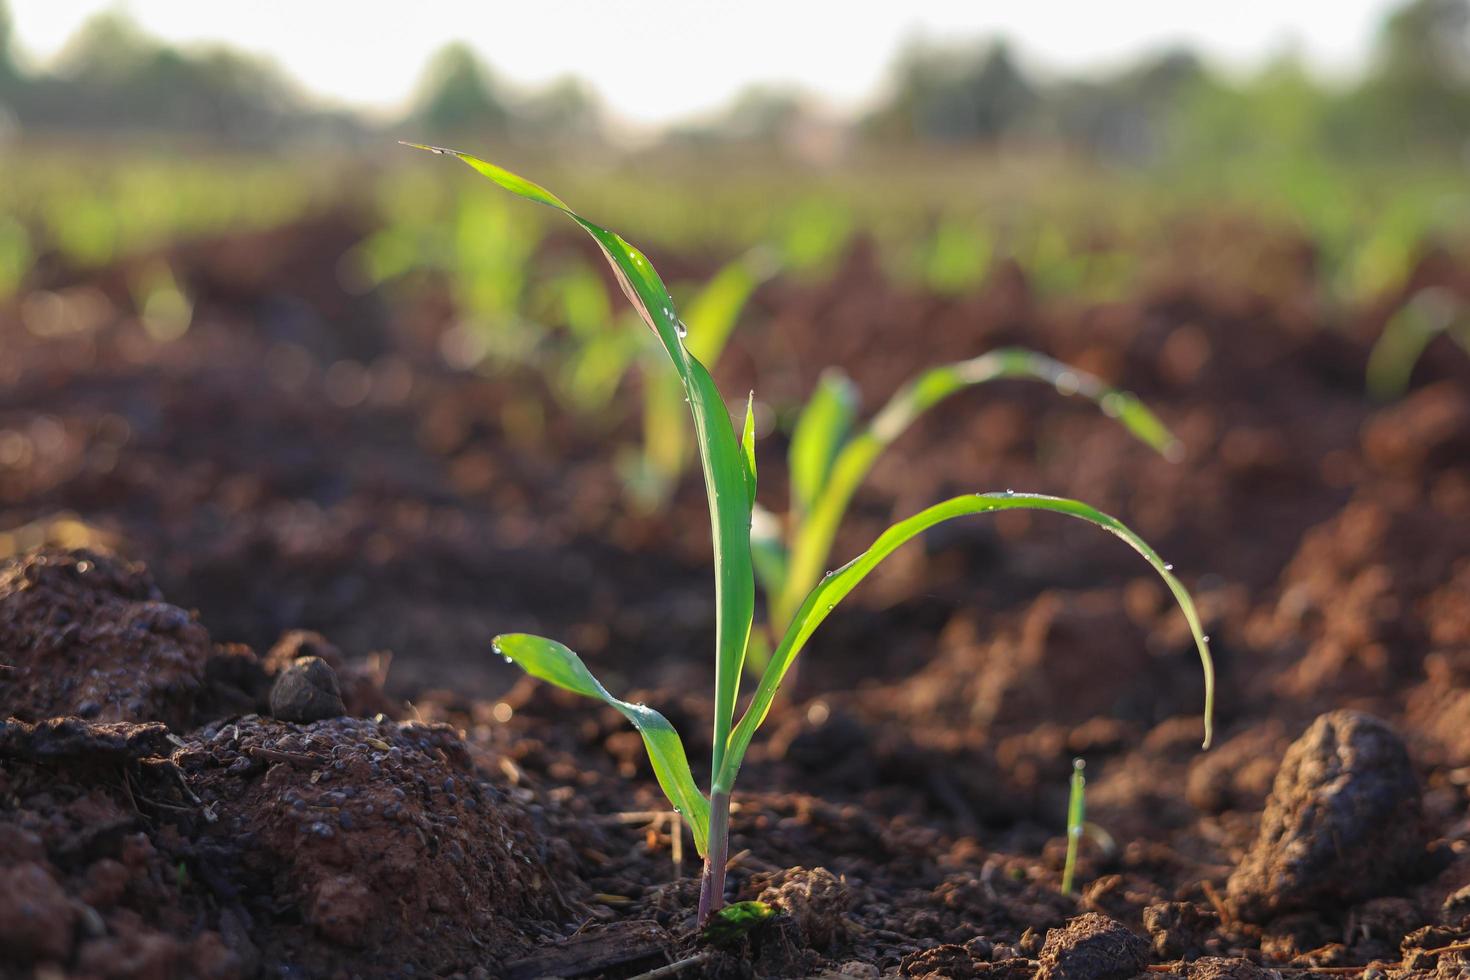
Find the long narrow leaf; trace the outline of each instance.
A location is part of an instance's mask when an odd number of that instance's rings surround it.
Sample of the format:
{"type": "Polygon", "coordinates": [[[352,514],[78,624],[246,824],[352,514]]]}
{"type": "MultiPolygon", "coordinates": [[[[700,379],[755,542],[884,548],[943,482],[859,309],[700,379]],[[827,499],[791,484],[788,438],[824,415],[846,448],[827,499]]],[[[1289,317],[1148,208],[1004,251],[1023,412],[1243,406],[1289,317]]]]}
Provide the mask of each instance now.
{"type": "Polygon", "coordinates": [[[834,461],[848,436],[858,405],[857,391],[848,377],[839,370],[829,369],[823,373],[800,415],[793,430],[788,456],[792,508],[799,515],[807,513],[826,482],[834,461]]]}
{"type": "Polygon", "coordinates": [[[864,430],[847,442],[832,464],[829,476],[799,526],[795,529],[785,587],[773,602],[773,623],[778,629],[785,628],[800,601],[825,569],[837,530],[854,494],[882,453],[924,412],[961,390],[1000,379],[1026,379],[1046,382],[1061,392],[1089,397],[1142,441],[1169,458],[1177,457],[1180,445],[1161,421],[1133,395],[1110,387],[1096,377],[1041,354],[1020,348],[1001,348],[968,360],[927,370],[899,390],[864,430]]]}
{"type": "Polygon", "coordinates": [[[620,236],[584,219],[549,191],[509,171],[465,153],[444,148],[408,143],[412,147],[455,157],[500,186],[523,197],[562,211],[589,233],[602,249],[625,295],[662,344],[683,383],[695,425],[710,514],[716,581],[716,682],[713,765],[718,772],[728,740],[754,608],[754,579],[749,543],[751,511],[746,485],[746,463],[736,438],[728,409],[704,366],[686,350],[683,341],[684,328],[665,285],[645,255],[620,236]]]}
{"type": "Polygon", "coordinates": [[[730,787],[753,735],[766,716],[785,675],[813,632],[842,600],[889,554],[927,529],[956,517],[1017,509],[1051,511],[1090,522],[1118,536],[1143,556],[1167,585],[1184,614],[1196,644],[1205,677],[1205,747],[1211,743],[1213,727],[1214,675],[1212,659],[1196,608],[1188,592],[1154,550],[1122,522],[1079,501],[1048,496],[1007,492],[956,497],[931,507],[885,531],[868,550],[839,569],[826,575],[806,598],[792,620],[761,679],[754,698],[732,734],[725,769],[717,775],[714,785],[718,789],[730,787]]]}
{"type": "Polygon", "coordinates": [[[573,651],[556,641],[528,634],[498,635],[492,643],[495,651],[533,676],[580,695],[601,701],[623,714],[640,733],[658,781],[665,795],[691,826],[699,854],[706,852],[709,804],[695,784],[680,736],[663,715],[648,706],[623,701],[610,694],[573,651]]]}
{"type": "MultiPolygon", "coordinates": [[[[716,365],[748,301],[755,289],[777,271],[777,263],[761,249],[754,249],[724,265],[690,300],[685,319],[690,327],[684,343],[691,356],[708,366],[716,365]]],[[[643,379],[643,467],[647,492],[641,502],[650,509],[661,506],[671,494],[689,459],[690,448],[685,429],[668,421],[677,417],[683,395],[676,379],[660,373],[643,379]]]]}

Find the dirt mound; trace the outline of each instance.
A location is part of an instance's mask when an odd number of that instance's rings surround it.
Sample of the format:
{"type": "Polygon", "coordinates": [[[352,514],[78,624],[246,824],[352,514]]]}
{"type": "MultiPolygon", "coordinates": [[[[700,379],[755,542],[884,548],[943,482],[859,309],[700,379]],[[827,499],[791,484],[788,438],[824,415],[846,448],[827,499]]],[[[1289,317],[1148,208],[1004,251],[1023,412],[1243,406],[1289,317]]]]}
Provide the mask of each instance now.
{"type": "Polygon", "coordinates": [[[350,962],[359,971],[378,972],[386,962],[432,971],[468,968],[531,946],[535,938],[574,911],[561,893],[574,865],[567,852],[538,833],[520,807],[475,771],[463,742],[448,727],[338,717],[305,725],[249,717],[210,725],[189,736],[173,757],[209,818],[200,826],[196,846],[224,880],[215,885],[247,897],[269,961],[306,965],[313,975],[350,962]]]}
{"type": "Polygon", "coordinates": [[[48,551],[0,563],[0,661],[7,665],[0,688],[0,715],[35,720],[70,714],[99,721],[161,721],[175,728],[184,728],[194,719],[196,704],[205,687],[206,665],[211,655],[210,635],[187,611],[166,602],[143,566],[89,551],[60,552],[48,551]]]}

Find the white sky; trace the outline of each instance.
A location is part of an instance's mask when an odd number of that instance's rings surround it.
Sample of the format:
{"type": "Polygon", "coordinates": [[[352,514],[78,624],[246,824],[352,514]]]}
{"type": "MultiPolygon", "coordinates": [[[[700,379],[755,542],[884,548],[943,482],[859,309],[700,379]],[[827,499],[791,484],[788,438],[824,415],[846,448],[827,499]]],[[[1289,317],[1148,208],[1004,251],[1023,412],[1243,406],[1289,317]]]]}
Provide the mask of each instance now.
{"type": "Polygon", "coordinates": [[[1344,73],[1360,65],[1391,0],[1231,0],[1227,2],[1150,2],[1146,0],[827,0],[518,0],[128,0],[8,0],[19,45],[25,55],[44,62],[85,19],[101,10],[123,8],[149,32],[172,42],[224,41],[245,50],[269,55],[313,92],[334,101],[382,109],[403,106],[429,54],[450,40],[467,40],[506,80],[531,86],[573,72],[595,85],[614,112],[632,123],[654,124],[716,107],[751,81],[794,83],[843,109],[873,97],[898,46],[909,37],[967,39],[996,32],[1011,38],[1032,67],[1061,72],[1111,66],[1175,41],[1188,42],[1225,67],[1250,67],[1290,45],[1326,73],[1344,73]]]}

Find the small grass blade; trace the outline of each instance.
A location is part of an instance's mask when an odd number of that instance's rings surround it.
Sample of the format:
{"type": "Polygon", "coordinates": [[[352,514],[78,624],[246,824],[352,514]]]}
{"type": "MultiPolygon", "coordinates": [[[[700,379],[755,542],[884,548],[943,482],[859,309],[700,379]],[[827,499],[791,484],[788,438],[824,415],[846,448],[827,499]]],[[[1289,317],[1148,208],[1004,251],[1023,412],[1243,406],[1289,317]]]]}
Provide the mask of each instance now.
{"type": "Polygon", "coordinates": [[[549,191],[507,170],[460,151],[406,142],[411,147],[457,158],[503,188],[528,199],[562,211],[584,229],[600,246],[625,295],[662,344],[683,383],[695,426],[710,515],[715,569],[716,599],[716,680],[712,762],[714,771],[720,770],[733,717],[754,610],[754,576],[749,541],[751,510],[744,456],[738,444],[728,409],[706,368],[686,350],[682,339],[686,330],[664,283],[644,254],[620,236],[580,216],[549,191]]]}
{"type": "Polygon", "coordinates": [[[926,370],[900,389],[864,430],[853,436],[841,449],[831,467],[831,472],[794,535],[785,587],[773,600],[773,623],[784,629],[799,603],[826,567],[839,525],[855,493],[884,450],[898,438],[924,412],[964,389],[1000,379],[1025,379],[1046,382],[1065,394],[1077,394],[1092,400],[1146,444],[1170,459],[1178,459],[1182,446],[1157,416],[1133,395],[1111,387],[1094,376],[1042,354],[1019,348],[1001,348],[962,362],[926,370]]]}
{"type": "Polygon", "coordinates": [[[1076,500],[1040,495],[1005,492],[961,496],[935,505],[885,531],[868,550],[835,571],[828,573],[806,597],[787,629],[763,675],[749,707],[733,731],[724,770],[716,776],[715,787],[729,788],[757,727],[763,722],[786,674],[812,634],[834,609],[873,569],[898,548],[931,527],[957,517],[1019,509],[1048,511],[1062,514],[1097,525],[1119,537],[1145,558],[1167,585],[1186,618],[1197,647],[1205,677],[1205,748],[1211,743],[1213,727],[1214,671],[1207,640],[1191,596],[1167,565],[1143,539],[1117,519],[1076,500]]]}
{"type": "Polygon", "coordinates": [[[518,665],[530,675],[577,694],[604,702],[624,715],[640,733],[660,786],[668,799],[691,826],[699,854],[706,853],[710,806],[694,781],[680,736],[663,715],[645,705],[626,702],[614,697],[587,669],[577,654],[556,641],[528,634],[504,634],[493,640],[494,651],[518,665]]]}

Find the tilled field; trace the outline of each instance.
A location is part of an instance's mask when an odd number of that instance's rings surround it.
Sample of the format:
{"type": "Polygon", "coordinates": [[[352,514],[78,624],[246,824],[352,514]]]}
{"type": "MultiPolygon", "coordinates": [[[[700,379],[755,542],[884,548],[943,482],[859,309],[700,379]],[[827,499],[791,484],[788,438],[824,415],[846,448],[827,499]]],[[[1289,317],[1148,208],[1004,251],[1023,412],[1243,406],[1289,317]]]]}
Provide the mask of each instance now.
{"type": "MultiPolygon", "coordinates": [[[[522,629],[566,639],[610,687],[665,709],[698,767],[709,754],[712,609],[704,496],[691,480],[665,514],[641,517],[624,501],[612,456],[635,422],[598,435],[564,414],[532,375],[457,373],[439,355],[451,311],[431,294],[405,309],[338,287],[339,260],[364,229],[337,215],[264,235],[200,243],[172,256],[197,305],[192,328],[167,344],[150,339],[133,313],[122,269],[81,279],[53,269],[0,320],[0,675],[0,822],[0,975],[22,977],[635,976],[679,961],[681,976],[1052,977],[1466,976],[1470,953],[1470,358],[1444,339],[1431,344],[1404,400],[1378,407],[1362,394],[1367,353],[1390,308],[1327,312],[1305,247],[1287,241],[1269,293],[1182,268],[1105,307],[1039,303],[1014,267],[966,299],[930,297],[891,284],[860,244],[828,282],[767,284],[717,373],[723,388],[790,405],[833,363],[859,382],[868,412],[917,370],[1010,343],[1035,347],[1139,393],[1187,444],[1182,462],[1162,461],[1088,406],[1010,382],[961,395],[902,439],[860,496],[837,547],[850,556],[898,517],[956,492],[1013,488],[1078,496],[1128,521],[1174,563],[1201,603],[1221,671],[1218,747],[1200,753],[1202,686],[1186,626],[1138,558],[1109,536],[1037,515],[949,525],[899,556],[819,633],[743,770],[733,821],[731,896],[766,899],[784,913],[724,949],[691,940],[698,868],[687,834],[677,841],[636,734],[616,714],[528,681],[489,653],[490,635],[522,629]],[[1090,822],[1076,897],[1059,893],[1068,774],[1085,758],[1090,822]]],[[[1470,291],[1462,269],[1431,256],[1406,286],[1470,291]]],[[[761,444],[762,494],[784,485],[784,436],[761,444]]]]}

